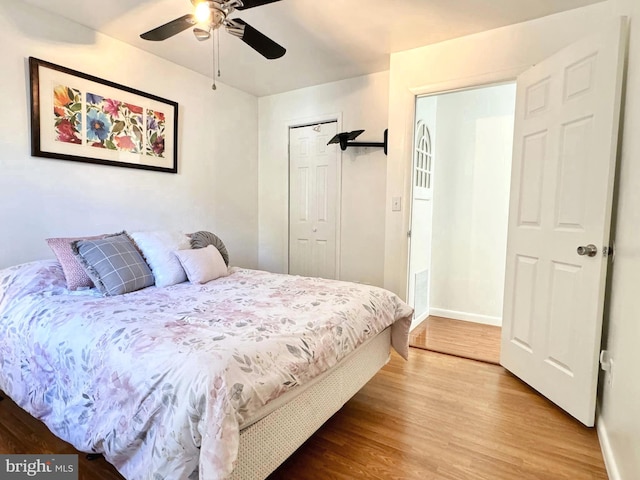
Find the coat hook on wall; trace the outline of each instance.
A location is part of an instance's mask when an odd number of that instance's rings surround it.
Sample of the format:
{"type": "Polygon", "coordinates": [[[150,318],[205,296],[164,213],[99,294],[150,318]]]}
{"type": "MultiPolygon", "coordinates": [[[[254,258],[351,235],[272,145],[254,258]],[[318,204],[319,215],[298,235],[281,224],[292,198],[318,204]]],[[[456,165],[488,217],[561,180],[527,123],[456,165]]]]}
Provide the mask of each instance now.
{"type": "Polygon", "coordinates": [[[363,130],[358,130],[350,132],[345,132],[337,134],[326,144],[339,144],[342,151],[345,151],[349,147],[383,147],[385,155],[387,155],[388,147],[387,149],[388,141],[388,129],[385,129],[383,142],[354,142],[353,140],[365,131],[363,130]]]}

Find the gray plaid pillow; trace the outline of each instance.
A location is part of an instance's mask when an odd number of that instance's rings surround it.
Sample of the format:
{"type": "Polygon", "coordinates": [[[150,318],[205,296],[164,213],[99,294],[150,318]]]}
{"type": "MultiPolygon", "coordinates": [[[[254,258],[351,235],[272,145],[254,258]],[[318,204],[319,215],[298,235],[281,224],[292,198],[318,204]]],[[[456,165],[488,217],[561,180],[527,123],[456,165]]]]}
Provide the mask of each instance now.
{"type": "Polygon", "coordinates": [[[153,285],[154,279],[152,272],[128,235],[123,231],[122,233],[96,240],[80,240],[72,243],[72,251],[100,292],[107,296],[112,296],[132,292],[153,285]]]}

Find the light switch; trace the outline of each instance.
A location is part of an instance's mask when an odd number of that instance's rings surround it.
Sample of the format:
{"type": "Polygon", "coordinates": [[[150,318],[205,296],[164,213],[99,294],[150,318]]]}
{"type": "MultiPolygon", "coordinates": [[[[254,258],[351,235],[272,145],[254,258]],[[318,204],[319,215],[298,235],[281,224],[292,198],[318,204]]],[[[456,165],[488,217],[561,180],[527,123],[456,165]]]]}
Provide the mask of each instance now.
{"type": "Polygon", "coordinates": [[[392,211],[397,212],[401,211],[401,197],[393,197],[392,200],[392,211]]]}

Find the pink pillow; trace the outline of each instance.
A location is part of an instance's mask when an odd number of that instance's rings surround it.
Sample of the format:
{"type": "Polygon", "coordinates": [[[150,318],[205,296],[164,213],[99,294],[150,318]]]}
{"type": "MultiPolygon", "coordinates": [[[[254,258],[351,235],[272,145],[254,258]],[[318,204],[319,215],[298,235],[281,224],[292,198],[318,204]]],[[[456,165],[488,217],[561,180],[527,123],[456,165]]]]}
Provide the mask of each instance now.
{"type": "Polygon", "coordinates": [[[196,249],[186,249],[174,251],[187,275],[188,280],[192,283],[197,284],[202,284],[221,277],[228,275],[228,269],[222,256],[215,246],[209,244],[206,248],[196,249]]]}
{"type": "Polygon", "coordinates": [[[71,247],[71,243],[78,240],[92,240],[103,239],[107,235],[97,235],[99,236],[64,238],[50,238],[46,239],[47,243],[54,253],[62,267],[66,281],[68,290],[76,290],[82,287],[94,287],[93,283],[73,254],[71,247]]]}

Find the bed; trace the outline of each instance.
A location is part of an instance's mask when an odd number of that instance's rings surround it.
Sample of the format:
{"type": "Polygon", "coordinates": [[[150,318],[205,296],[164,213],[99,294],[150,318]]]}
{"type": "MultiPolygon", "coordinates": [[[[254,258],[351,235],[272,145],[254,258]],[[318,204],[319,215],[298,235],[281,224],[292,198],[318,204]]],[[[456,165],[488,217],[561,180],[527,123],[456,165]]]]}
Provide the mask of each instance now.
{"type": "Polygon", "coordinates": [[[68,291],[60,264],[52,259],[0,270],[0,389],[30,414],[43,421],[53,433],[84,452],[101,453],[126,479],[264,479],[375,374],[388,359],[390,344],[406,359],[408,333],[412,309],[390,292],[380,288],[352,283],[278,274],[231,267],[229,275],[199,286],[186,282],[162,288],[153,286],[124,295],[103,298],[93,290],[68,291]]]}

